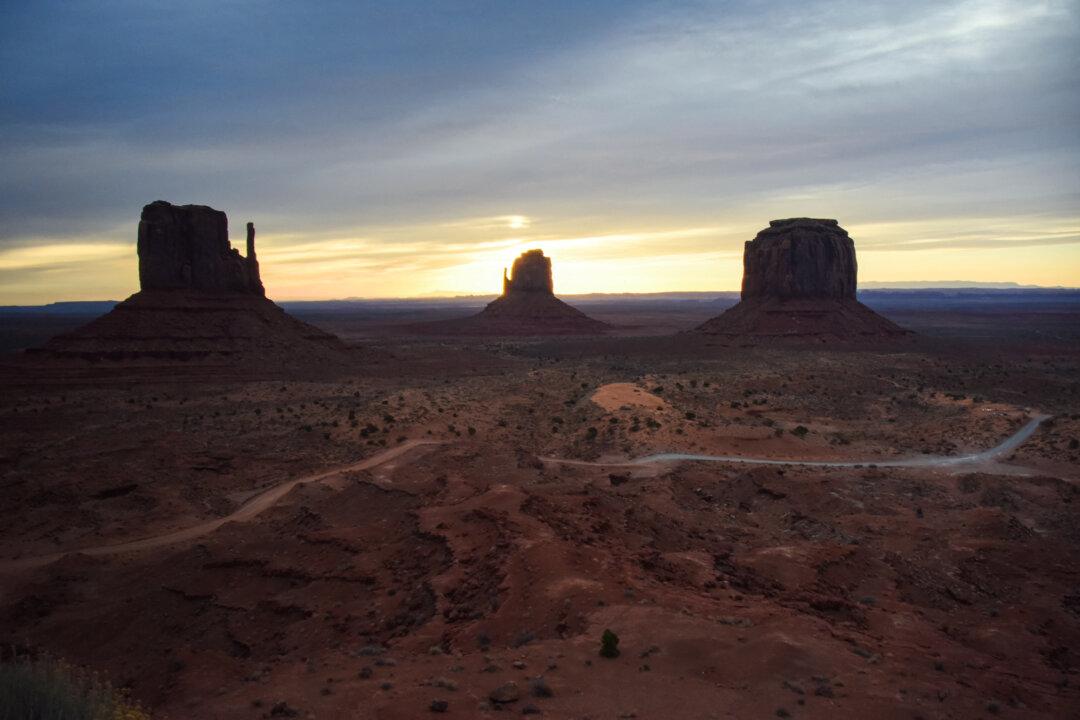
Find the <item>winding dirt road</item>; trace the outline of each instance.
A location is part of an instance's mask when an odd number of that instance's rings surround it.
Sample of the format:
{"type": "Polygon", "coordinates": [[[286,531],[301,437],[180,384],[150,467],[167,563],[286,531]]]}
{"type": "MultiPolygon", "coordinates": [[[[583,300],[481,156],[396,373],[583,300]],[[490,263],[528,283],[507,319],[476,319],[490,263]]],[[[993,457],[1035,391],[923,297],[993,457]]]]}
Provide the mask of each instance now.
{"type": "Polygon", "coordinates": [[[1040,424],[1051,416],[1038,413],[1013,434],[994,447],[981,452],[955,456],[943,456],[927,455],[898,459],[875,459],[844,461],[830,461],[786,459],[675,453],[661,453],[623,461],[600,462],[547,457],[540,457],[541,462],[549,464],[613,467],[629,467],[668,462],[695,461],[771,465],[790,465],[837,468],[849,468],[873,465],[877,467],[946,467],[991,462],[1015,449],[1032,436],[1040,424]]]}
{"type": "MultiPolygon", "coordinates": [[[[355,463],[279,483],[259,493],[230,515],[168,533],[116,544],[69,550],[43,555],[0,561],[0,573],[22,570],[44,565],[73,553],[95,556],[104,556],[143,551],[193,540],[211,533],[227,523],[248,521],[275,504],[297,485],[318,481],[348,472],[370,469],[386,463],[407,453],[418,446],[440,444],[430,440],[409,440],[396,447],[388,449],[355,463]]],[[[994,447],[981,452],[955,456],[938,456],[928,455],[899,459],[875,459],[844,461],[827,461],[686,454],[682,453],[663,453],[622,461],[602,462],[546,457],[539,458],[546,464],[606,467],[633,467],[667,462],[696,461],[769,465],[793,465],[817,467],[846,468],[873,465],[880,467],[945,467],[991,462],[1015,449],[1029,438],[1049,416],[1040,414],[1034,416],[1013,434],[994,447]]]]}
{"type": "Polygon", "coordinates": [[[275,504],[297,485],[314,482],[345,473],[370,469],[386,463],[405,454],[419,446],[441,444],[437,441],[427,440],[408,440],[400,445],[390,448],[358,462],[279,483],[257,494],[231,514],[179,530],[164,534],[116,544],[68,550],[50,554],[9,560],[0,560],[0,573],[27,569],[47,564],[74,553],[92,556],[103,556],[142,551],[193,540],[213,532],[226,523],[248,521],[275,504]]]}

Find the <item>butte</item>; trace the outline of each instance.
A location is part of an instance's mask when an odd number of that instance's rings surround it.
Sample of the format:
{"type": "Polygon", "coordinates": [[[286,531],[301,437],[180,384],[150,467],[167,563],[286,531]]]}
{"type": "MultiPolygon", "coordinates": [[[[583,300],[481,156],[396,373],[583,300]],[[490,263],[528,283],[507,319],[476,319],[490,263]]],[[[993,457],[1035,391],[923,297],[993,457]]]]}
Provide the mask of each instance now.
{"type": "Polygon", "coordinates": [[[248,368],[288,366],[342,365],[349,351],[335,336],[295,319],[266,297],[255,251],[254,225],[248,222],[246,257],[230,246],[226,213],[201,205],[176,206],[160,200],[144,206],[138,228],[139,291],[114,307],[110,312],[69,333],[57,336],[31,354],[55,359],[110,360],[124,363],[171,363],[223,365],[241,363],[248,368]]]}
{"type": "Polygon", "coordinates": [[[773,221],[752,240],[745,242],[741,302],[696,328],[695,332],[719,336],[773,338],[862,339],[898,337],[909,333],[856,300],[857,264],[854,243],[846,231],[833,219],[793,218],[773,221]]]}
{"type": "Polygon", "coordinates": [[[607,324],[593,319],[554,296],[551,259],[538,248],[521,254],[513,263],[508,277],[504,268],[502,294],[475,316],[426,325],[423,331],[450,334],[506,336],[513,335],[580,335],[601,333],[610,328],[607,324]]]}

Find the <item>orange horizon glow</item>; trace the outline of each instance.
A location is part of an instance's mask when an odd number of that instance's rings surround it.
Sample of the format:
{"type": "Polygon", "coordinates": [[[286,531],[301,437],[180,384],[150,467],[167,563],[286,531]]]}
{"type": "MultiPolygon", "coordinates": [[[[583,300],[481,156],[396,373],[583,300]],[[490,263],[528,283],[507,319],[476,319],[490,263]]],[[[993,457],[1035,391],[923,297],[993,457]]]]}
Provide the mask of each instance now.
{"type": "MultiPolygon", "coordinates": [[[[655,222],[633,232],[568,221],[555,222],[518,213],[416,226],[377,229],[365,234],[334,233],[323,236],[260,233],[257,249],[268,296],[280,300],[380,299],[489,295],[501,292],[502,271],[524,250],[540,247],[552,260],[557,294],[735,291],[742,285],[742,245],[766,223],[751,221],[673,228],[655,222]]],[[[946,281],[1013,282],[1026,285],[1080,287],[1080,222],[1072,218],[961,218],[844,225],[856,242],[860,281],[946,281]]],[[[134,237],[125,243],[103,236],[71,241],[38,240],[39,244],[0,251],[0,273],[29,278],[4,284],[0,305],[33,305],[59,301],[122,299],[138,290],[134,237]]]]}

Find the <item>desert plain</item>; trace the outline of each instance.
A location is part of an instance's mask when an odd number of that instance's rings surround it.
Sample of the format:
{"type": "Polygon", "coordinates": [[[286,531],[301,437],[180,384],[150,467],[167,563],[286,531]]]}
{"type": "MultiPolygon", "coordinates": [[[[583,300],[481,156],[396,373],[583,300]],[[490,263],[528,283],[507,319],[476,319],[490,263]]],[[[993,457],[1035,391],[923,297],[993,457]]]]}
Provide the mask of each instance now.
{"type": "MultiPolygon", "coordinates": [[[[1002,297],[972,306],[925,297],[890,301],[885,293],[874,308],[913,334],[883,342],[747,343],[686,332],[716,313],[715,302],[605,300],[578,305],[612,331],[584,337],[438,337],[412,329],[458,312],[452,307],[292,309],[293,314],[343,338],[351,361],[341,366],[273,367],[146,359],[136,364],[5,355],[0,376],[0,479],[5,512],[0,563],[0,640],[9,649],[52,653],[106,673],[159,718],[471,718],[534,714],[554,718],[1064,718],[1080,710],[1080,495],[1080,307],[1069,294],[1033,303],[1002,297]],[[1041,417],[1030,438],[989,458],[949,463],[993,448],[1041,417]],[[666,459],[633,463],[664,452],[777,461],[771,464],[666,459]],[[599,655],[605,629],[619,636],[617,658],[599,655]],[[912,467],[889,466],[911,457],[939,460],[912,467]]],[[[23,337],[40,318],[6,317],[6,335],[23,337]]]]}

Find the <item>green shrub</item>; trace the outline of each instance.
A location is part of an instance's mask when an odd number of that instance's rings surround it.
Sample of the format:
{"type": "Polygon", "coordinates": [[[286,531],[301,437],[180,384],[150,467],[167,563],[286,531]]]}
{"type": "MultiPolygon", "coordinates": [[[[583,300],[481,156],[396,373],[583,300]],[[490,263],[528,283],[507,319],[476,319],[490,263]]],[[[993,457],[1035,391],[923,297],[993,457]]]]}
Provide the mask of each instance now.
{"type": "Polygon", "coordinates": [[[124,694],[94,674],[90,674],[67,663],[48,657],[32,661],[23,659],[0,663],[0,720],[150,720],[150,716],[136,704],[129,701],[124,694]]]}
{"type": "Polygon", "coordinates": [[[619,638],[615,633],[609,629],[605,629],[602,635],[601,642],[600,656],[607,658],[616,658],[620,653],[618,648],[619,638]]]}

